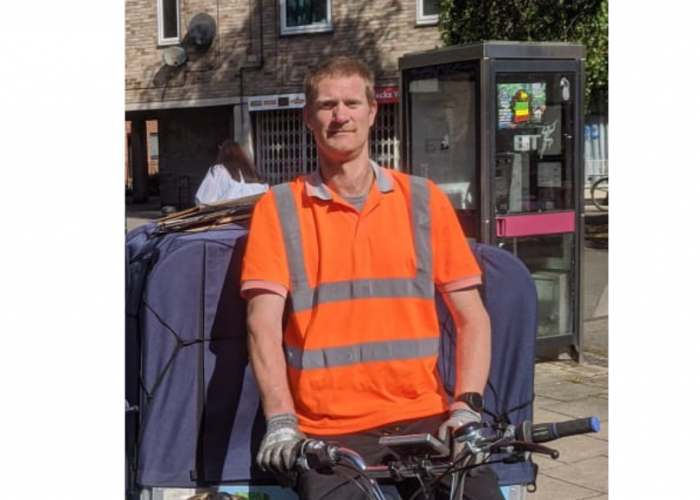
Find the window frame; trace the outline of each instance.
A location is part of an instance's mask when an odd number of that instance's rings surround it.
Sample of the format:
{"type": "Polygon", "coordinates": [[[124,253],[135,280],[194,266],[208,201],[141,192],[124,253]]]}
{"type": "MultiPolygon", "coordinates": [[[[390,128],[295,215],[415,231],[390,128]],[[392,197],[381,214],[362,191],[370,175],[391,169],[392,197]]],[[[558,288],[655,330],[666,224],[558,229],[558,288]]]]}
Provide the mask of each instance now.
{"type": "Polygon", "coordinates": [[[287,26],[286,9],[287,0],[279,0],[280,14],[280,35],[287,35],[315,33],[331,32],[333,30],[332,13],[332,4],[331,0],[315,0],[318,1],[325,1],[327,22],[291,27],[287,26]]]}
{"type": "Polygon", "coordinates": [[[181,21],[180,14],[180,0],[157,0],[157,12],[158,34],[158,46],[175,45],[180,43],[181,34],[180,21],[181,21]],[[166,1],[175,1],[175,11],[177,35],[174,37],[166,37],[164,32],[165,26],[164,17],[165,13],[163,3],[166,1]]]}
{"type": "MultiPolygon", "coordinates": [[[[416,0],[416,25],[437,25],[439,18],[439,14],[425,15],[424,12],[424,0],[416,0]]],[[[437,5],[437,0],[436,1],[436,7],[440,8],[437,5]]]]}

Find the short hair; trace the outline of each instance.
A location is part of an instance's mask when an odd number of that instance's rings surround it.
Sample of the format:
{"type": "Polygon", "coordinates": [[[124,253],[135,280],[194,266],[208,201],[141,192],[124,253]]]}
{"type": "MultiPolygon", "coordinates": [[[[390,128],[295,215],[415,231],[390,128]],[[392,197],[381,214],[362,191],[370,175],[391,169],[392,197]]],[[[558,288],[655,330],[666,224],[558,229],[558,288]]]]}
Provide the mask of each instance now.
{"type": "Polygon", "coordinates": [[[338,56],[329,59],[323,62],[308,72],[304,81],[304,85],[306,104],[308,107],[314,101],[317,95],[318,87],[320,81],[325,78],[332,77],[340,77],[359,76],[365,81],[365,90],[368,102],[371,103],[375,100],[374,93],[375,78],[373,72],[369,66],[359,59],[345,56],[338,56]]]}

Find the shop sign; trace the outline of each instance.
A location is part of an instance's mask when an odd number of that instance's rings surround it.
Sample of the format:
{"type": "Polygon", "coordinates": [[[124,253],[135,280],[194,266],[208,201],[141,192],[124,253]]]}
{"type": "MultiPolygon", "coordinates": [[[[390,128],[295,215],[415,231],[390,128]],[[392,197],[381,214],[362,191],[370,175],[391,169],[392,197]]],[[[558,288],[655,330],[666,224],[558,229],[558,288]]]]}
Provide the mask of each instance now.
{"type": "Polygon", "coordinates": [[[273,95],[248,97],[247,100],[250,112],[256,111],[271,110],[294,108],[302,108],[305,103],[305,98],[303,93],[298,94],[291,94],[273,95]]]}
{"type": "Polygon", "coordinates": [[[392,87],[385,87],[375,88],[375,99],[379,104],[390,103],[395,103],[399,101],[399,91],[397,86],[392,87]]]}
{"type": "MultiPolygon", "coordinates": [[[[247,98],[248,105],[251,112],[267,110],[272,110],[294,108],[302,108],[305,103],[305,97],[303,93],[285,94],[276,95],[252,96],[247,98]]],[[[398,102],[398,87],[383,87],[375,89],[375,98],[377,102],[381,104],[398,102]]]]}

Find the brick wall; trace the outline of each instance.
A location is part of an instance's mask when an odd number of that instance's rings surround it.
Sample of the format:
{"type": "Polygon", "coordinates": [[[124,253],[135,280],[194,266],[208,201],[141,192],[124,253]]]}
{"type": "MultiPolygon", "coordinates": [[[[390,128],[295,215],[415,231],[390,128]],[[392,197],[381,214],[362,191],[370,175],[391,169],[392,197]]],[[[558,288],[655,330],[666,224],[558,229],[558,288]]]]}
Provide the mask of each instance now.
{"type": "Polygon", "coordinates": [[[437,27],[416,27],[416,0],[336,0],[332,2],[334,32],[286,36],[279,36],[279,2],[275,0],[230,0],[224,3],[213,0],[181,0],[181,30],[183,38],[187,33],[189,21],[198,13],[207,13],[217,21],[217,36],[208,51],[201,57],[193,57],[180,67],[172,68],[162,64],[162,53],[165,47],[157,47],[157,25],[156,0],[127,0],[125,14],[125,40],[126,52],[125,85],[127,106],[142,103],[208,99],[297,92],[301,91],[303,77],[308,67],[331,55],[355,55],[363,57],[375,70],[379,85],[398,84],[398,58],[406,53],[431,49],[440,45],[437,27]],[[240,77],[242,67],[249,67],[244,71],[242,83],[240,77]]]}
{"type": "Polygon", "coordinates": [[[162,112],[159,118],[160,166],[160,193],[161,205],[172,205],[183,209],[192,205],[195,193],[209,166],[213,164],[218,152],[218,145],[225,139],[231,137],[232,121],[231,109],[223,108],[196,108],[162,112]]]}

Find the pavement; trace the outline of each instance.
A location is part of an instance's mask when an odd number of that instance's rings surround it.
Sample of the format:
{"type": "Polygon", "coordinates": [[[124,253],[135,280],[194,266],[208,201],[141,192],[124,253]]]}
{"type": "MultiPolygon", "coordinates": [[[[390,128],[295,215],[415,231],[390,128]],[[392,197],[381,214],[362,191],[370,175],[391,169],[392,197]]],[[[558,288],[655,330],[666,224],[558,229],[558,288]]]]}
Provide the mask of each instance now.
{"type": "Polygon", "coordinates": [[[596,415],[602,424],[599,433],[576,436],[549,443],[561,453],[557,461],[541,455],[533,457],[539,468],[536,492],[527,494],[527,499],[540,500],[608,500],[608,363],[589,364],[584,353],[584,362],[562,361],[537,363],[535,370],[535,389],[534,422],[553,422],[596,415]]]}
{"type": "Polygon", "coordinates": [[[156,220],[157,219],[165,216],[161,209],[159,200],[157,198],[147,203],[139,204],[133,204],[128,202],[125,204],[126,224],[126,228],[127,232],[137,227],[156,220]]]}
{"type": "MultiPolygon", "coordinates": [[[[608,500],[608,301],[607,216],[605,222],[605,244],[601,246],[602,223],[595,222],[596,226],[591,228],[583,258],[583,355],[580,363],[570,360],[540,361],[535,366],[535,387],[534,422],[554,422],[595,415],[601,422],[601,432],[566,438],[549,444],[561,453],[557,461],[542,455],[533,456],[539,467],[536,492],[525,495],[528,500],[608,500]]],[[[127,231],[163,216],[157,201],[149,204],[126,206],[126,225],[127,231]]]]}

